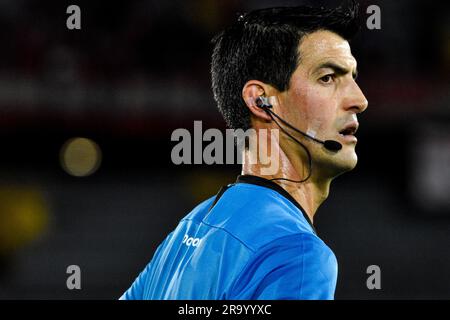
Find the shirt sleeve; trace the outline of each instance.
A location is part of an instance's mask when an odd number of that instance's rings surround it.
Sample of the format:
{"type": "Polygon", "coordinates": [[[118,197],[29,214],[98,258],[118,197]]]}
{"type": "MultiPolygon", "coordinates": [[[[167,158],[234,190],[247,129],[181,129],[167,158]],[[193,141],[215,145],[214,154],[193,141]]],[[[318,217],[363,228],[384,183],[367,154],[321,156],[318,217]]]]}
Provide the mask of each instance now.
{"type": "Polygon", "coordinates": [[[333,299],[336,284],[337,270],[337,264],[333,253],[319,238],[311,234],[298,234],[281,238],[265,246],[255,253],[255,258],[251,259],[242,273],[234,292],[236,295],[231,299],[285,300],[312,299],[316,300],[333,299]]]}
{"type": "Polygon", "coordinates": [[[148,274],[149,270],[151,267],[151,262],[150,262],[134,281],[130,287],[119,299],[120,300],[143,300],[143,295],[145,284],[148,274]]]}
{"type": "Polygon", "coordinates": [[[142,271],[129,288],[118,300],[144,300],[144,294],[147,281],[152,274],[152,266],[155,259],[162,250],[165,245],[170,237],[171,237],[172,233],[170,233],[162,243],[158,247],[156,251],[153,256],[152,260],[148,263],[144,270],[142,271]]]}

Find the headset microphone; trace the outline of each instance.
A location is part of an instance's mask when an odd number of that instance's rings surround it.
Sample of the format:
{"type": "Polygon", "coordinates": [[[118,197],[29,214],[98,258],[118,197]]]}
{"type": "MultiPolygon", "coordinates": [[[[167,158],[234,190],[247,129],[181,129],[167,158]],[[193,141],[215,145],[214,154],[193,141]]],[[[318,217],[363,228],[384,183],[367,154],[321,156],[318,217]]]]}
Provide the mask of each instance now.
{"type": "MultiPolygon", "coordinates": [[[[257,106],[267,112],[280,128],[283,129],[273,117],[275,117],[288,127],[293,130],[299,133],[305,137],[311,140],[321,144],[329,151],[337,152],[342,149],[342,144],[334,140],[327,140],[323,141],[316,138],[300,130],[289,123],[283,119],[271,110],[273,106],[269,102],[268,98],[260,96],[261,97],[256,98],[255,102],[257,106]]],[[[295,138],[288,134],[293,139],[298,142],[295,138]]]]}

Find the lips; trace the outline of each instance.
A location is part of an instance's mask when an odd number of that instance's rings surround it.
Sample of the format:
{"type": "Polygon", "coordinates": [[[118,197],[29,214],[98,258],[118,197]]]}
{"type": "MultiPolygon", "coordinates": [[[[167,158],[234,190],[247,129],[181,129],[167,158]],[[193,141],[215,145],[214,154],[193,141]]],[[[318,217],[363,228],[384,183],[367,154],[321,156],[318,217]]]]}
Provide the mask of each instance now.
{"type": "Polygon", "coordinates": [[[357,132],[359,125],[359,123],[354,121],[347,124],[339,131],[340,138],[345,142],[351,143],[355,143],[357,142],[357,138],[355,137],[355,133],[357,132]]]}

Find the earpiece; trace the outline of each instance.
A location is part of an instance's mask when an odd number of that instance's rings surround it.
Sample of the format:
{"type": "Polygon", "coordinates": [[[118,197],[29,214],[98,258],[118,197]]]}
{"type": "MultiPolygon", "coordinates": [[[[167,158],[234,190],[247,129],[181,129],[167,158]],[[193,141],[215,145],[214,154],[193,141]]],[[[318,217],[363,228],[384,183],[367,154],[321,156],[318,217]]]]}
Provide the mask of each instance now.
{"type": "Polygon", "coordinates": [[[263,96],[260,96],[255,99],[256,106],[263,109],[266,108],[272,108],[273,106],[269,103],[269,99],[268,98],[263,96]]]}

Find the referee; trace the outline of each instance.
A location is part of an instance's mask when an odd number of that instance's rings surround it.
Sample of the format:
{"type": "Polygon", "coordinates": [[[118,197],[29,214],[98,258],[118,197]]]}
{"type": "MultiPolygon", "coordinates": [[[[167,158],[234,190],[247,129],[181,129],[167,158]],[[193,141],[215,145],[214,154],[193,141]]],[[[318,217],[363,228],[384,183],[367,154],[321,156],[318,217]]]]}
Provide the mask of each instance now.
{"type": "Polygon", "coordinates": [[[240,16],[235,23],[215,37],[211,71],[214,97],[228,126],[234,129],[281,130],[276,143],[280,166],[274,174],[262,175],[263,163],[249,163],[253,150],[245,148],[242,172],[236,182],[221,189],[219,193],[195,207],[161,243],[150,262],[120,299],[333,299],[337,280],[337,263],[335,255],[317,235],[313,225],[313,218],[319,207],[328,196],[331,182],[337,176],[354,168],[357,162],[355,134],[358,128],[357,115],[367,109],[367,100],[355,81],[357,66],[348,42],[358,30],[358,6],[353,1],[350,6],[333,9],[313,8],[304,6],[261,9],[240,16]]]}

